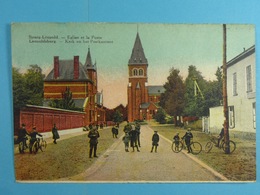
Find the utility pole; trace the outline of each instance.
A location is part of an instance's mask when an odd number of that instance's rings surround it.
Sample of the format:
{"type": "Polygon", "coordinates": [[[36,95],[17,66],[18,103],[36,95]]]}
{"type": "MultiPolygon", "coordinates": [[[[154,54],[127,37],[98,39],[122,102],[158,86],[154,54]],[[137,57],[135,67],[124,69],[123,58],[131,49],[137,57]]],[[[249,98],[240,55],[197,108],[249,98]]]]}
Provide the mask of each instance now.
{"type": "Polygon", "coordinates": [[[224,134],[225,148],[225,152],[226,154],[230,154],[229,137],[229,122],[228,109],[227,92],[227,71],[226,54],[226,24],[223,24],[223,102],[224,120],[224,134]]]}

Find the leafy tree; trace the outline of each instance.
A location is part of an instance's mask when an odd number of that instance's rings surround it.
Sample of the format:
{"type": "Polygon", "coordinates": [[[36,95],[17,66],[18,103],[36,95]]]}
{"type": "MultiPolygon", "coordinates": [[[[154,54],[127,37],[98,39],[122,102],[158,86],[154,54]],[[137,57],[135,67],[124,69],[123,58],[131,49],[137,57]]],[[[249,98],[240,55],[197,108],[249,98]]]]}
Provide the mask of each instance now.
{"type": "Polygon", "coordinates": [[[177,116],[181,116],[183,114],[184,104],[184,100],[185,88],[182,77],[178,74],[181,72],[177,69],[172,68],[170,71],[170,75],[168,76],[167,81],[164,85],[165,91],[162,95],[161,98],[160,102],[160,106],[162,106],[169,115],[174,116],[175,121],[176,123],[174,124],[177,124],[177,116]]]}
{"type": "Polygon", "coordinates": [[[155,120],[161,124],[165,124],[166,122],[166,115],[165,111],[161,108],[159,108],[157,112],[154,116],[155,120]]]}
{"type": "Polygon", "coordinates": [[[197,70],[195,66],[191,65],[188,69],[188,76],[185,81],[185,85],[186,89],[184,97],[185,99],[185,104],[184,115],[191,116],[203,116],[207,113],[203,112],[205,111],[205,94],[206,90],[207,82],[203,77],[200,71],[197,70]],[[195,88],[196,86],[196,90],[199,93],[195,94],[195,88]],[[196,81],[199,88],[195,85],[195,83],[196,81]]]}
{"type": "Polygon", "coordinates": [[[114,113],[113,117],[113,121],[116,123],[119,123],[123,121],[123,114],[118,110],[117,109],[114,113]]]}
{"type": "Polygon", "coordinates": [[[45,75],[43,74],[42,73],[42,69],[37,65],[30,65],[30,67],[24,75],[25,83],[24,82],[26,90],[29,96],[28,102],[26,103],[34,105],[39,105],[41,106],[43,102],[43,91],[44,79],[45,75]]]}
{"type": "Polygon", "coordinates": [[[25,82],[23,75],[21,74],[17,68],[13,67],[12,70],[13,88],[13,104],[14,110],[16,110],[20,108],[25,106],[27,103],[30,96],[29,95],[27,92],[24,84],[25,82]]]}
{"type": "Polygon", "coordinates": [[[72,92],[71,92],[69,87],[66,87],[65,93],[64,91],[62,94],[62,98],[63,96],[61,103],[61,108],[70,110],[74,110],[75,108],[75,104],[73,99],[72,98],[72,92]]]}

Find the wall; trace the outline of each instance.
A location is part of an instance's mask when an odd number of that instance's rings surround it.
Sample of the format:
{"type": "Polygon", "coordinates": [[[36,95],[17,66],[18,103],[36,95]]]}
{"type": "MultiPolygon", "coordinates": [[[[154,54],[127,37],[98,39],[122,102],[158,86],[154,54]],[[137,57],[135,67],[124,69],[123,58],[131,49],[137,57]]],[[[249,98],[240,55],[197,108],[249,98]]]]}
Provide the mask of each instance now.
{"type": "Polygon", "coordinates": [[[60,130],[76,128],[84,126],[84,123],[85,113],[83,112],[72,111],[52,108],[47,107],[33,106],[28,105],[24,108],[20,110],[20,113],[15,114],[15,135],[19,128],[23,122],[26,126],[27,131],[31,131],[33,126],[36,126],[38,132],[47,132],[51,131],[53,124],[56,123],[57,128],[60,130]]]}

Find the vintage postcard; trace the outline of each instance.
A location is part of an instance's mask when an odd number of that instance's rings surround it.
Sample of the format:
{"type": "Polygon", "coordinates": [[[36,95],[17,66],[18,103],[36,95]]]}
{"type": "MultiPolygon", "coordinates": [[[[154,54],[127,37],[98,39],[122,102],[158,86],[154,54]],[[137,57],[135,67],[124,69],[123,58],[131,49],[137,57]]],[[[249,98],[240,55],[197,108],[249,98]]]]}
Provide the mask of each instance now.
{"type": "Polygon", "coordinates": [[[17,182],[68,182],[163,183],[194,182],[256,182],[256,81],[255,26],[248,24],[170,24],[122,23],[13,23],[11,27],[14,130],[14,152],[15,174],[17,182]]]}

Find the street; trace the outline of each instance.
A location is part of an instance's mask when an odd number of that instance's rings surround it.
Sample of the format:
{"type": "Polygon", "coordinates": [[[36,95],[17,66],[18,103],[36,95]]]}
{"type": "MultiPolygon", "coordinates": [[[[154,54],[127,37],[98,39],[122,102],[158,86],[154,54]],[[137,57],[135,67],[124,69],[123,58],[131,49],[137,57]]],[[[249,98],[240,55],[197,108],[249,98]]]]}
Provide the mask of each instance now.
{"type": "Polygon", "coordinates": [[[102,155],[98,157],[96,161],[92,166],[82,173],[68,178],[61,178],[60,181],[75,181],[98,182],[207,182],[225,181],[228,179],[216,172],[200,161],[192,154],[187,154],[187,151],[183,151],[179,153],[174,153],[171,149],[171,141],[160,135],[160,140],[157,152],[150,153],[151,149],[153,131],[149,126],[145,125],[141,127],[141,145],[140,152],[129,150],[131,152],[125,152],[124,148],[124,144],[122,140],[122,136],[116,140],[112,146],[102,155]]]}

